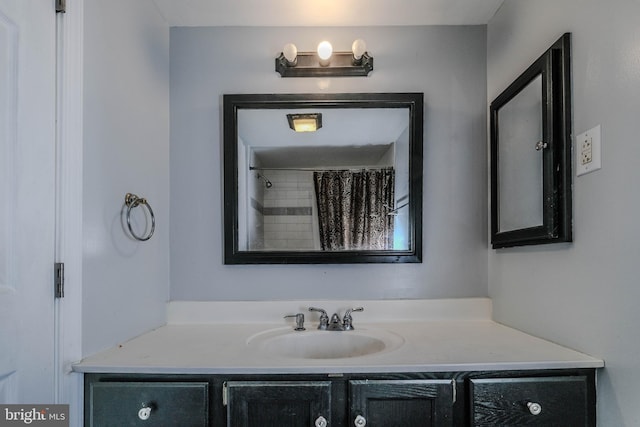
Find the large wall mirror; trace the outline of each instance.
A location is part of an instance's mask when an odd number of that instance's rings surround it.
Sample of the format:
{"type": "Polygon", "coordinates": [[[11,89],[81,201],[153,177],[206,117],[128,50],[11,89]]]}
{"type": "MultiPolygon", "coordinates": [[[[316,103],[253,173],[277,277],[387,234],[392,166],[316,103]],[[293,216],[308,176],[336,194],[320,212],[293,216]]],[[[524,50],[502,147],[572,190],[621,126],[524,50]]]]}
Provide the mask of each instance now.
{"type": "Polygon", "coordinates": [[[572,235],[571,180],[571,93],[570,50],[570,34],[565,34],[494,100],[490,107],[491,135],[491,192],[492,244],[494,248],[571,241],[572,235]]]}
{"type": "Polygon", "coordinates": [[[349,263],[399,263],[422,262],[422,185],[423,93],[360,94],[249,94],[227,95],[223,97],[224,123],[224,264],[349,263]],[[296,131],[292,118],[301,118],[317,123],[317,131],[296,131]]]}

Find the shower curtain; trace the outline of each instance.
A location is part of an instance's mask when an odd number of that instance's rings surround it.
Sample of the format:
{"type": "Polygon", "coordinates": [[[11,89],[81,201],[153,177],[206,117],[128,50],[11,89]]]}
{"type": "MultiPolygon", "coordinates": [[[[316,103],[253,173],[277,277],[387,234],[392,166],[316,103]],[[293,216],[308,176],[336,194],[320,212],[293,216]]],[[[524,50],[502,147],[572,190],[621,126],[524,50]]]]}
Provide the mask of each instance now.
{"type": "Polygon", "coordinates": [[[318,214],[320,240],[322,250],[381,250],[393,248],[393,216],[388,214],[394,207],[394,168],[385,168],[374,170],[348,171],[325,171],[313,172],[318,214]]]}

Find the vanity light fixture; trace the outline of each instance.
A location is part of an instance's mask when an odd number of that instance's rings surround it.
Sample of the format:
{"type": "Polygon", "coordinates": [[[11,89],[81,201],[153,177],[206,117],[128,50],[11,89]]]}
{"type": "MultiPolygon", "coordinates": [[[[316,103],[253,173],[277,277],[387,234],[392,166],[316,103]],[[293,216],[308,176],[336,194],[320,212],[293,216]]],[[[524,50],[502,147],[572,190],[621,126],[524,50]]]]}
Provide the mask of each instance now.
{"type": "Polygon", "coordinates": [[[331,60],[331,56],[333,52],[333,47],[328,41],[324,41],[319,44],[317,48],[317,52],[319,59],[319,66],[325,67],[329,65],[331,60]]]}
{"type": "Polygon", "coordinates": [[[296,132],[314,132],[322,127],[322,113],[309,113],[307,114],[287,114],[287,118],[290,128],[296,132]]]}
{"type": "Polygon", "coordinates": [[[297,47],[291,43],[285,45],[282,51],[275,61],[275,70],[283,77],[338,77],[367,76],[373,69],[373,57],[366,51],[366,44],[362,39],[358,39],[353,42],[351,52],[333,52],[333,48],[329,42],[324,41],[319,44],[316,52],[298,52],[297,47]]]}
{"type": "Polygon", "coordinates": [[[290,43],[284,46],[282,54],[284,56],[286,65],[292,67],[298,66],[297,65],[297,48],[294,44],[290,43]]]}

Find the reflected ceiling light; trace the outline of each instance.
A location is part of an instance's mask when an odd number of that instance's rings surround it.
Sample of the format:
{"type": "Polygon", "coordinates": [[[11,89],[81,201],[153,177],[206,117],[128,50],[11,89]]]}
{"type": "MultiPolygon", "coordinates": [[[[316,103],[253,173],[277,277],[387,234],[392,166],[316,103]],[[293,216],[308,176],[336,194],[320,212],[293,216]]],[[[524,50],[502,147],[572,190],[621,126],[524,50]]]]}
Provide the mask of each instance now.
{"type": "Polygon", "coordinates": [[[366,51],[366,44],[363,39],[358,39],[353,42],[351,52],[333,52],[333,48],[329,42],[324,41],[319,44],[316,52],[298,52],[297,47],[291,43],[286,44],[280,54],[275,61],[275,70],[283,77],[335,77],[358,76],[367,76],[373,69],[373,57],[366,51]]]}
{"type": "Polygon", "coordinates": [[[287,118],[289,125],[291,129],[297,132],[314,132],[322,127],[322,113],[309,113],[307,114],[287,114],[287,118]]]}

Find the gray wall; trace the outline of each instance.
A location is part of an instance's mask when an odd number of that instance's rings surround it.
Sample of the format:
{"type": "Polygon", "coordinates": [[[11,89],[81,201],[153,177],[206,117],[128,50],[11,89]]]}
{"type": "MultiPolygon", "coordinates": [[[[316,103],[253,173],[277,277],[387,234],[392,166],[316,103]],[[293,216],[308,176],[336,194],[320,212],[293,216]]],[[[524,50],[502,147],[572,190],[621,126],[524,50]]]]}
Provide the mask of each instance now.
{"type": "Polygon", "coordinates": [[[598,407],[600,426],[640,426],[640,413],[637,408],[640,397],[640,384],[638,327],[640,323],[638,269],[640,258],[640,232],[638,191],[640,148],[636,126],[640,113],[640,2],[632,0],[536,0],[507,0],[488,25],[488,96],[490,101],[564,32],[573,32],[573,70],[574,134],[579,134],[598,124],[602,126],[602,170],[574,178],[574,243],[489,251],[489,291],[494,304],[495,319],[528,332],[575,348],[604,359],[607,367],[598,379],[598,407]]]}
{"type": "Polygon", "coordinates": [[[169,214],[169,29],[151,0],[105,2],[100,0],[85,0],[84,45],[84,96],[83,203],[83,354],[90,354],[158,326],[165,322],[165,303],[168,297],[169,251],[168,231],[169,214]],[[146,243],[134,242],[123,230],[121,211],[127,191],[147,198],[155,212],[157,223],[156,234],[146,243]]]}
{"type": "Polygon", "coordinates": [[[279,299],[348,298],[358,299],[468,297],[487,295],[486,84],[486,26],[448,27],[267,28],[251,27],[171,28],[171,167],[171,257],[171,300],[275,300],[279,299]],[[425,93],[424,236],[424,263],[411,265],[227,266],[222,265],[222,194],[221,95],[232,93],[369,92],[408,92],[425,93]],[[375,69],[369,78],[296,79],[280,77],[274,70],[274,59],[287,42],[295,42],[301,51],[314,49],[318,42],[330,38],[335,50],[349,50],[353,39],[364,38],[375,60],[375,69]]]}

